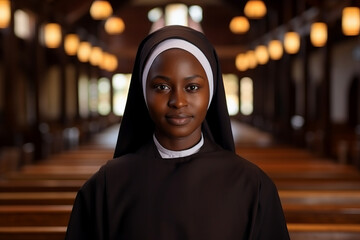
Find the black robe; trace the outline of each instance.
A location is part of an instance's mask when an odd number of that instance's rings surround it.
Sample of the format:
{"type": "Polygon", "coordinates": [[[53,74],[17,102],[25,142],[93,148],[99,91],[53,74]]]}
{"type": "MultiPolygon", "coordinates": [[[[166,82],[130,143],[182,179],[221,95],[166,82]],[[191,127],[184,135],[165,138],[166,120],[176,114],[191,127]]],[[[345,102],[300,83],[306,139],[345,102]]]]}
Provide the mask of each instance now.
{"type": "Polygon", "coordinates": [[[225,150],[205,137],[205,143],[198,153],[188,157],[169,159],[162,159],[152,140],[137,151],[112,160],[102,167],[79,191],[75,201],[67,232],[66,239],[77,240],[81,239],[170,240],[204,239],[208,240],[271,239],[289,239],[283,212],[275,185],[263,171],[253,164],[237,155],[231,151],[225,150]]]}

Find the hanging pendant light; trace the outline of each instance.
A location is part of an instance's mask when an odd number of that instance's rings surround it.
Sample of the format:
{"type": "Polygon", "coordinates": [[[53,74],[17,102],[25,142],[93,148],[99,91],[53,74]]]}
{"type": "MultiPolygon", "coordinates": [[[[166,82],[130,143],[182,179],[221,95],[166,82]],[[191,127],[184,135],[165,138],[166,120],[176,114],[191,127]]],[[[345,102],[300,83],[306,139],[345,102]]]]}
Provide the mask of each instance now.
{"type": "Polygon", "coordinates": [[[44,43],[46,47],[51,48],[56,48],[60,46],[62,38],[61,27],[59,24],[55,23],[48,23],[44,25],[43,33],[44,35],[44,43]]]}
{"type": "Polygon", "coordinates": [[[9,0],[0,0],[0,28],[7,28],[9,25],[11,17],[11,5],[9,0]]]}
{"type": "Polygon", "coordinates": [[[321,47],[325,46],[327,41],[328,35],[328,31],[327,26],[325,23],[321,22],[316,22],[311,25],[310,36],[311,43],[316,47],[321,47]]]}
{"type": "Polygon", "coordinates": [[[108,1],[104,0],[95,0],[92,4],[90,8],[90,14],[93,19],[98,20],[103,20],[107,18],[112,15],[113,11],[111,4],[108,1]]]}
{"type": "Polygon", "coordinates": [[[247,58],[245,53],[241,53],[237,55],[235,60],[235,64],[236,68],[240,71],[246,71],[248,69],[249,65],[247,58]]]}
{"type": "Polygon", "coordinates": [[[267,10],[266,6],[264,2],[260,0],[248,0],[244,8],[244,12],[247,17],[251,19],[258,19],[262,18],[266,15],[267,11],[267,10]]]}
{"type": "Polygon", "coordinates": [[[295,54],[299,51],[300,47],[300,37],[298,33],[296,32],[286,32],[284,36],[284,45],[285,51],[289,54],[295,54]]]}
{"type": "Polygon", "coordinates": [[[281,58],[283,54],[283,49],[282,42],[279,40],[271,40],[268,45],[269,57],[273,60],[277,60],[281,59],[281,58]]]}
{"type": "Polygon", "coordinates": [[[73,34],[73,33],[71,34],[67,34],[64,39],[64,48],[67,55],[72,56],[76,55],[77,53],[78,48],[80,41],[80,40],[77,34],[73,34]]]}
{"type": "Polygon", "coordinates": [[[110,53],[106,52],[104,52],[103,55],[103,59],[99,66],[104,70],[108,71],[109,72],[113,72],[117,69],[118,65],[118,60],[116,56],[110,53]]]}
{"type": "Polygon", "coordinates": [[[260,45],[255,48],[255,54],[257,61],[260,65],[263,65],[267,63],[269,59],[269,53],[267,47],[264,45],[260,45]]]}
{"type": "Polygon", "coordinates": [[[78,49],[77,56],[80,62],[88,62],[90,57],[92,46],[90,43],[91,42],[83,41],[81,42],[80,43],[78,49]]]}
{"type": "Polygon", "coordinates": [[[250,27],[250,24],[247,18],[243,16],[235,16],[237,17],[232,18],[231,23],[230,21],[229,27],[232,32],[236,34],[243,34],[249,31],[250,27]]]}
{"type": "Polygon", "coordinates": [[[258,63],[255,55],[255,51],[253,50],[248,50],[246,53],[247,60],[249,65],[247,66],[251,69],[253,69],[257,67],[258,63]]]}
{"type": "Polygon", "coordinates": [[[360,31],[360,8],[356,7],[345,7],[342,11],[342,30],[344,35],[349,36],[354,36],[359,35],[360,31]]]}
{"type": "Polygon", "coordinates": [[[121,34],[125,29],[125,24],[123,20],[119,17],[117,17],[113,16],[113,17],[108,18],[105,23],[105,29],[107,33],[113,35],[117,34],[121,34]]]}
{"type": "Polygon", "coordinates": [[[90,64],[94,66],[99,66],[103,59],[103,51],[100,47],[96,46],[95,46],[93,47],[92,48],[90,53],[89,60],[90,64]]]}

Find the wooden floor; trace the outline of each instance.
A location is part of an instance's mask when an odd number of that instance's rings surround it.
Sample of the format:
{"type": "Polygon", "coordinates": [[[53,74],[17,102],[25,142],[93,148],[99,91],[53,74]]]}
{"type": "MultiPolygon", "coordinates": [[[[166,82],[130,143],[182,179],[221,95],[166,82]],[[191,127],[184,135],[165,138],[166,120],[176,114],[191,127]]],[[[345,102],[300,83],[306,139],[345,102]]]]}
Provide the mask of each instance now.
{"type": "MultiPolygon", "coordinates": [[[[236,125],[235,131],[243,132],[234,134],[237,145],[237,153],[261,167],[274,181],[278,188],[292,240],[316,239],[321,240],[351,240],[360,239],[360,171],[350,166],[337,164],[333,160],[320,158],[305,150],[287,146],[271,144],[271,138],[265,134],[252,129],[247,129],[244,136],[244,126],[236,125]],[[251,135],[248,139],[246,134],[251,135]]],[[[112,157],[118,125],[96,136],[93,141],[76,149],[51,156],[38,164],[25,166],[20,171],[10,173],[0,178],[0,239],[9,240],[43,240],[64,239],[67,224],[76,192],[85,181],[103,164],[112,157]]]]}

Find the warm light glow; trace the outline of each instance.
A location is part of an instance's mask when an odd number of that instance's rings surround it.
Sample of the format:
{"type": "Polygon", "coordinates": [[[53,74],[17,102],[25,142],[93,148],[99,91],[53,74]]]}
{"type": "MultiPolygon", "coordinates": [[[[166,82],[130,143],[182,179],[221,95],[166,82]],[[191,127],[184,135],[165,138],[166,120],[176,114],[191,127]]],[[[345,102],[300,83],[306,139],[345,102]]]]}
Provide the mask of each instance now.
{"type": "Polygon", "coordinates": [[[285,51],[289,54],[295,54],[299,51],[300,47],[300,37],[298,33],[296,32],[286,32],[284,36],[284,45],[285,51]]]}
{"type": "Polygon", "coordinates": [[[47,23],[44,27],[44,42],[46,47],[51,48],[56,48],[60,46],[62,38],[61,27],[59,24],[55,23],[47,23]]]}
{"type": "Polygon", "coordinates": [[[9,25],[11,17],[11,8],[10,1],[8,0],[0,0],[0,28],[7,28],[9,25]]]}
{"type": "Polygon", "coordinates": [[[268,45],[269,57],[273,60],[277,60],[281,59],[281,58],[283,54],[283,49],[282,42],[279,40],[271,40],[268,45]]]}
{"type": "Polygon", "coordinates": [[[115,55],[105,52],[103,54],[103,59],[101,63],[100,62],[100,67],[105,70],[109,72],[112,72],[116,70],[118,66],[118,61],[115,55]]]}
{"type": "Polygon", "coordinates": [[[342,30],[344,34],[345,35],[350,36],[354,36],[359,35],[360,31],[360,8],[356,7],[347,7],[343,9],[342,14],[342,30]]]}
{"type": "Polygon", "coordinates": [[[94,20],[102,20],[108,18],[113,12],[112,6],[111,5],[108,1],[104,0],[95,0],[92,4],[90,8],[90,14],[94,20]]]}
{"type": "Polygon", "coordinates": [[[77,54],[78,49],[80,41],[80,40],[77,34],[67,34],[64,39],[64,48],[67,55],[73,56],[77,54]]]}
{"type": "Polygon", "coordinates": [[[184,4],[170,4],[165,7],[165,25],[180,25],[187,26],[188,24],[188,7],[184,4]]]}
{"type": "Polygon", "coordinates": [[[327,26],[325,23],[321,22],[316,22],[311,25],[310,37],[311,43],[312,41],[313,46],[318,47],[322,47],[326,45],[328,35],[327,26]]]}
{"type": "Polygon", "coordinates": [[[253,19],[257,19],[261,18],[265,16],[267,12],[267,10],[266,6],[264,2],[260,0],[249,0],[246,4],[244,10],[245,15],[249,18],[253,19]]]}
{"type": "Polygon", "coordinates": [[[89,57],[89,61],[91,65],[95,66],[99,66],[103,59],[103,52],[101,48],[96,46],[94,46],[91,50],[90,56],[89,57]]]}
{"type": "Polygon", "coordinates": [[[253,50],[248,50],[250,51],[247,51],[246,55],[249,65],[247,66],[251,69],[254,69],[257,65],[258,63],[255,55],[255,51],[253,50]]]}
{"type": "Polygon", "coordinates": [[[235,16],[231,21],[229,25],[230,30],[234,33],[237,34],[242,34],[248,32],[250,28],[250,26],[249,22],[247,18],[243,16],[235,16]]]}
{"type": "Polygon", "coordinates": [[[77,54],[77,56],[80,62],[88,62],[90,57],[92,47],[90,43],[85,41],[81,42],[80,42],[77,54]]]}
{"type": "Polygon", "coordinates": [[[267,47],[264,45],[260,45],[255,48],[255,54],[257,61],[260,65],[263,65],[267,63],[269,59],[269,55],[267,47]]]}
{"type": "Polygon", "coordinates": [[[248,61],[245,53],[241,53],[237,55],[235,60],[235,64],[236,68],[240,71],[245,71],[247,70],[249,66],[249,62],[248,61]]]}
{"type": "Polygon", "coordinates": [[[125,24],[123,20],[119,17],[111,17],[107,19],[105,23],[105,29],[108,34],[120,34],[124,31],[125,27],[125,24]]]}

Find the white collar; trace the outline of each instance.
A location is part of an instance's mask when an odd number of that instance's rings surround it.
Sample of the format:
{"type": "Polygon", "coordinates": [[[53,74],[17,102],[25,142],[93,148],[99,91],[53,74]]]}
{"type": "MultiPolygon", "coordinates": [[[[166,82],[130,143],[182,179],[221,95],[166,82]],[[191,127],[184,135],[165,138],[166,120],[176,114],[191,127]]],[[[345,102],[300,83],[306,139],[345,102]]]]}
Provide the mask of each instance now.
{"type": "Polygon", "coordinates": [[[162,158],[167,159],[173,158],[177,158],[189,156],[193,154],[198,152],[203,145],[204,141],[203,135],[201,133],[201,138],[199,142],[197,144],[190,148],[185,150],[175,151],[170,150],[163,147],[158,141],[155,136],[155,134],[153,134],[153,139],[158,151],[162,158]]]}

